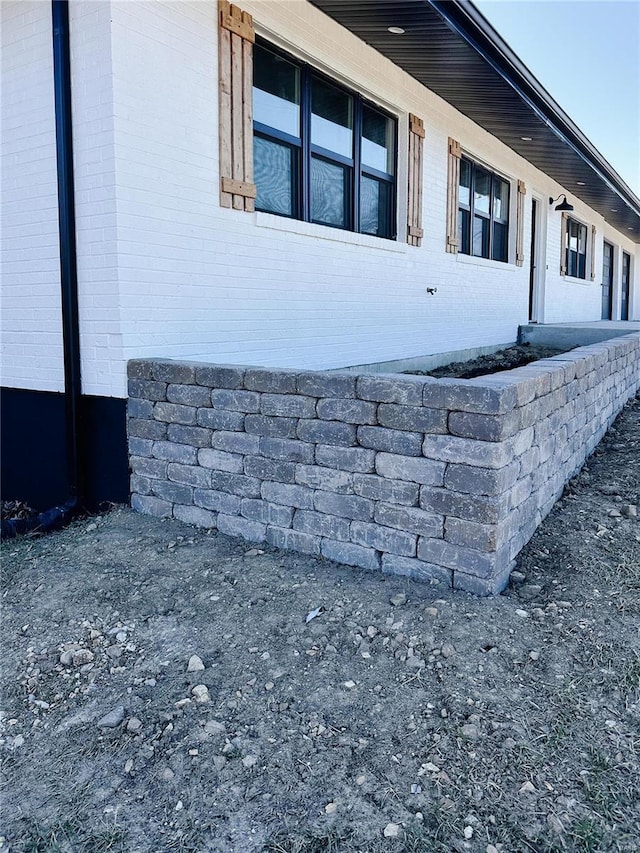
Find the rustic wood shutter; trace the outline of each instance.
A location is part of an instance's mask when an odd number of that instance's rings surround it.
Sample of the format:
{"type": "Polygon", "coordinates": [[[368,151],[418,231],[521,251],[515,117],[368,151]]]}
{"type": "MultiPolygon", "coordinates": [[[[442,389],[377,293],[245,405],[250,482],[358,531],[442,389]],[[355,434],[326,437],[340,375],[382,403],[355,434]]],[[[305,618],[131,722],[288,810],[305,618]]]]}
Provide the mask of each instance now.
{"type": "Polygon", "coordinates": [[[596,274],[596,269],[595,267],[596,263],[595,259],[596,237],[596,226],[592,224],[591,229],[591,236],[590,259],[590,277],[592,281],[595,280],[596,274]]]}
{"type": "Polygon", "coordinates": [[[220,202],[223,207],[249,211],[255,210],[256,187],[253,181],[253,127],[252,104],[253,68],[253,45],[255,38],[252,16],[224,0],[219,1],[219,123],[220,145],[220,202]]]}
{"type": "Polygon", "coordinates": [[[567,233],[568,219],[567,214],[563,212],[561,220],[560,253],[560,275],[565,276],[567,273],[567,233]]]}
{"type": "Polygon", "coordinates": [[[459,248],[458,243],[458,207],[460,172],[461,148],[460,143],[449,137],[448,142],[448,167],[447,190],[447,217],[446,240],[446,251],[450,253],[457,253],[459,248]]]}
{"type": "Polygon", "coordinates": [[[526,187],[523,181],[518,180],[517,185],[517,198],[516,221],[516,266],[523,266],[524,260],[524,223],[525,207],[526,187]]]}
{"type": "Polygon", "coordinates": [[[408,186],[407,239],[408,244],[415,246],[420,246],[423,238],[422,217],[423,158],[423,150],[425,133],[423,120],[410,113],[409,118],[408,186]]]}

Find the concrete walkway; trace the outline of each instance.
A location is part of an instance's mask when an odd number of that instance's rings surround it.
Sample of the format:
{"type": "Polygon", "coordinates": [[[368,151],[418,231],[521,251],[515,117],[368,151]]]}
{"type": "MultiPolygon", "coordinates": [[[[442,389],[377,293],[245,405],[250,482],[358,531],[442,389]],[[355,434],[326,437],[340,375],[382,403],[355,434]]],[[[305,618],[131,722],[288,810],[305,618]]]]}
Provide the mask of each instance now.
{"type": "Polygon", "coordinates": [[[519,327],[518,342],[557,347],[567,349],[591,344],[640,331],[640,321],[620,321],[601,320],[592,322],[572,323],[544,324],[527,324],[519,327]]]}

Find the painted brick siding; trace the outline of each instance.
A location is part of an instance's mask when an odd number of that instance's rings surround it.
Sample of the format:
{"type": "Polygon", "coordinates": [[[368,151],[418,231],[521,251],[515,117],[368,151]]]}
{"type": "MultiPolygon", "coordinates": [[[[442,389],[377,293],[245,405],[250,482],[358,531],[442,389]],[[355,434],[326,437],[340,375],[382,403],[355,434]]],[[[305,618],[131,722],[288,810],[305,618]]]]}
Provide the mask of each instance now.
{"type": "Polygon", "coordinates": [[[498,592],[505,586],[513,561],[626,402],[640,386],[640,332],[579,349],[514,370],[472,380],[443,380],[399,374],[312,373],[153,360],[129,361],[128,428],[133,508],[148,514],[177,519],[232,535],[369,569],[443,582],[480,595],[498,592]]]}
{"type": "Polygon", "coordinates": [[[4,0],[0,5],[2,40],[1,62],[2,108],[1,156],[2,160],[2,248],[1,256],[2,300],[1,336],[2,340],[2,385],[59,392],[63,386],[56,163],[53,88],[52,28],[50,4],[28,0],[4,0]]]}
{"type": "MultiPolygon", "coordinates": [[[[420,248],[262,214],[241,213],[219,207],[217,112],[218,84],[216,4],[198,2],[102,3],[74,0],[70,3],[78,213],[79,273],[84,393],[126,397],[126,359],[154,357],[306,369],[320,369],[359,365],[513,342],[519,323],[528,321],[528,241],[531,192],[541,200],[547,258],[545,320],[598,319],[601,278],[583,285],[559,277],[560,214],[548,210],[548,197],[567,191],[304,0],[248,0],[239,4],[253,14],[259,32],[395,113],[399,121],[398,233],[405,233],[407,116],[410,111],[425,119],[423,218],[425,238],[420,248]],[[448,135],[458,139],[469,155],[527,186],[524,267],[445,253],[446,149],[448,135]]],[[[602,235],[605,225],[598,215],[576,202],[576,211],[602,235]]],[[[16,351],[6,367],[9,385],[23,369],[16,351]]],[[[614,243],[634,255],[635,247],[624,235],[614,234],[614,243]]],[[[512,222],[515,218],[515,195],[512,191],[512,222]]],[[[50,44],[38,48],[49,57],[50,44]]]]}

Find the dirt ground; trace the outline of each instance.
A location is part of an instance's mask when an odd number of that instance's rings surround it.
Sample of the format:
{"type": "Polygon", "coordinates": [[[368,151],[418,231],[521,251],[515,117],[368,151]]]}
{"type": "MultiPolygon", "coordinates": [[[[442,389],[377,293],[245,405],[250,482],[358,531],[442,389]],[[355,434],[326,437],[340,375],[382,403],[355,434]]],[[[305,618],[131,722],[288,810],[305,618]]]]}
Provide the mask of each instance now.
{"type": "Polygon", "coordinates": [[[511,346],[493,353],[481,356],[469,361],[454,362],[426,371],[406,371],[419,375],[426,375],[439,378],[446,377],[467,379],[511,369],[526,365],[532,362],[554,356],[566,350],[546,346],[524,343],[511,346]]]}
{"type": "Polygon", "coordinates": [[[218,851],[226,853],[452,853],[491,853],[636,851],[640,849],[640,548],[640,401],[626,410],[522,554],[509,591],[493,599],[478,599],[437,586],[373,574],[200,531],[178,522],[145,518],[122,507],[39,538],[23,537],[2,545],[2,796],[1,851],[124,851],[218,851]]]}

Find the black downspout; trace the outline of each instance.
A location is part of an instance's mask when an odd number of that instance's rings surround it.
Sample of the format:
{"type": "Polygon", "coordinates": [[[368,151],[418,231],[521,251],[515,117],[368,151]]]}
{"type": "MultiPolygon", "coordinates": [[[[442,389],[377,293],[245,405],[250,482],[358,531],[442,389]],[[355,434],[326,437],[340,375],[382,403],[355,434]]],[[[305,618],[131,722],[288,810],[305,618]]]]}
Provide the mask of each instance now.
{"type": "Polygon", "coordinates": [[[69,20],[68,0],[52,0],[53,64],[58,200],[63,347],[65,384],[65,423],[69,497],[65,503],[24,519],[14,518],[2,520],[1,537],[7,538],[33,531],[44,532],[55,529],[63,525],[84,508],[85,488],[83,464],[84,450],[81,411],[81,373],[75,212],[71,91],[69,20]]]}
{"type": "Polygon", "coordinates": [[[70,499],[78,510],[83,507],[85,495],[83,463],[84,455],[81,410],[81,374],[75,210],[70,58],[69,13],[68,0],[52,0],[53,66],[54,84],[59,223],[62,319],[65,386],[66,440],[70,499]]]}

